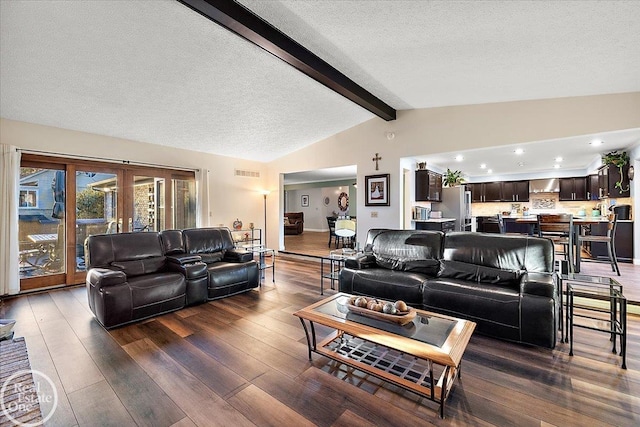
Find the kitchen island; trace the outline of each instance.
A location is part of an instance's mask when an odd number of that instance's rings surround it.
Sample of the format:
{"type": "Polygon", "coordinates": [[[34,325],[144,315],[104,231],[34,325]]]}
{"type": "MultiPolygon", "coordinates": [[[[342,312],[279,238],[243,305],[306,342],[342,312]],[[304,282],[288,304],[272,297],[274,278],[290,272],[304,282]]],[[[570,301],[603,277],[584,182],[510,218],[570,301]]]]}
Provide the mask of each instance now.
{"type": "Polygon", "coordinates": [[[419,220],[414,220],[416,230],[427,230],[447,232],[448,231],[455,231],[455,226],[456,218],[431,218],[433,219],[419,220]]]}

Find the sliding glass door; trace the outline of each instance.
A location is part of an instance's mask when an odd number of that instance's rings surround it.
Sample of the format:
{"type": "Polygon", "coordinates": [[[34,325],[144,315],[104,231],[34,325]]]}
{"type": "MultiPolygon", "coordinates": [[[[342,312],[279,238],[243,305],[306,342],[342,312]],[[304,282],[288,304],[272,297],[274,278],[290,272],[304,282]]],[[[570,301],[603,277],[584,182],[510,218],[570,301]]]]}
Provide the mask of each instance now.
{"type": "Polygon", "coordinates": [[[57,164],[41,164],[25,165],[21,166],[19,196],[19,274],[21,278],[38,278],[37,282],[47,286],[63,279],[66,271],[65,250],[66,223],[64,219],[65,215],[65,188],[66,173],[57,164]]]}
{"type": "Polygon", "coordinates": [[[85,263],[84,242],[87,237],[95,234],[161,231],[165,229],[195,227],[196,197],[194,172],[140,167],[23,154],[22,161],[19,200],[20,276],[22,291],[54,286],[85,283],[85,263]]]}
{"type": "Polygon", "coordinates": [[[122,230],[122,215],[118,208],[122,203],[118,200],[120,193],[119,184],[122,180],[122,173],[116,169],[101,167],[89,167],[82,166],[75,171],[75,211],[76,215],[75,226],[75,271],[81,280],[85,270],[84,243],[87,237],[94,234],[117,233],[122,230]]]}

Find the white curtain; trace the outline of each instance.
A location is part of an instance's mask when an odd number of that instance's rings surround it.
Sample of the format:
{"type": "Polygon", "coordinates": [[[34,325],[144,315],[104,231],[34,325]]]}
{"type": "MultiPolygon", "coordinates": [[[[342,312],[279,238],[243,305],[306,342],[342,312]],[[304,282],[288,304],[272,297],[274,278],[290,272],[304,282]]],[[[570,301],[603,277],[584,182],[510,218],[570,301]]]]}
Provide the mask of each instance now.
{"type": "Polygon", "coordinates": [[[0,144],[2,155],[0,166],[0,295],[16,294],[20,291],[19,272],[18,201],[20,168],[20,155],[15,146],[0,144]]]}
{"type": "Polygon", "coordinates": [[[195,172],[196,180],[196,190],[197,194],[196,207],[196,227],[208,227],[210,224],[210,205],[209,201],[210,181],[210,171],[203,168],[195,172]]]}

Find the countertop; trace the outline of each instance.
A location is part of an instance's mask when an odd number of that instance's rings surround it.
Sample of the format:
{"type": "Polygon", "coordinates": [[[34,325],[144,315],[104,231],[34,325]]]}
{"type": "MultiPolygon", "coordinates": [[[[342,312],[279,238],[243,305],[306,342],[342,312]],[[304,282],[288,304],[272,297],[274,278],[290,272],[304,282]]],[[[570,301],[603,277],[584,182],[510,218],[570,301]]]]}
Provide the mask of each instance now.
{"type": "MultiPolygon", "coordinates": [[[[533,214],[534,215],[529,215],[525,216],[521,215],[513,215],[503,216],[503,220],[507,220],[511,219],[515,220],[520,219],[531,219],[533,220],[537,218],[537,215],[533,214]]],[[[574,215],[573,218],[577,220],[582,219],[595,219],[599,221],[606,222],[608,221],[608,217],[604,216],[598,216],[594,217],[592,216],[580,216],[574,215]]],[[[631,223],[635,221],[631,220],[618,220],[617,223],[624,222],[631,223]]]]}
{"type": "Polygon", "coordinates": [[[416,222],[426,222],[439,223],[455,221],[457,219],[453,218],[430,218],[432,219],[420,220],[413,220],[416,222]]]}

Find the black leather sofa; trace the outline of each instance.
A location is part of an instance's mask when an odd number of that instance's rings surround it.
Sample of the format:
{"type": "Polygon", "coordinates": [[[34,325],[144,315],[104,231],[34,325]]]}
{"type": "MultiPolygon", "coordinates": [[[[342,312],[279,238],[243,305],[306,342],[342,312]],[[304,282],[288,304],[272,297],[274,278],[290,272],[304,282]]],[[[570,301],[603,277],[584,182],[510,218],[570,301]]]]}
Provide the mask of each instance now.
{"type": "Polygon", "coordinates": [[[347,260],[339,278],[339,291],[391,300],[401,299],[414,307],[471,320],[477,323],[477,331],[483,334],[512,341],[551,348],[555,348],[559,323],[560,298],[554,268],[554,248],[550,240],[536,237],[464,232],[443,233],[431,231],[373,229],[368,232],[364,255],[347,260]]]}
{"type": "Polygon", "coordinates": [[[229,228],[205,228],[185,230],[169,230],[159,233],[153,232],[92,235],[85,240],[85,261],[87,268],[86,283],[90,308],[99,322],[107,329],[175,310],[191,305],[249,290],[259,286],[258,266],[250,252],[235,250],[229,228]]]}
{"type": "Polygon", "coordinates": [[[259,286],[259,271],[257,262],[253,258],[253,253],[242,249],[235,249],[230,230],[224,227],[218,228],[197,228],[181,230],[168,230],[160,232],[164,246],[165,253],[169,256],[171,261],[180,265],[187,265],[195,260],[203,262],[206,266],[208,276],[206,298],[202,299],[203,295],[199,295],[187,304],[216,299],[246,291],[259,286]]]}

